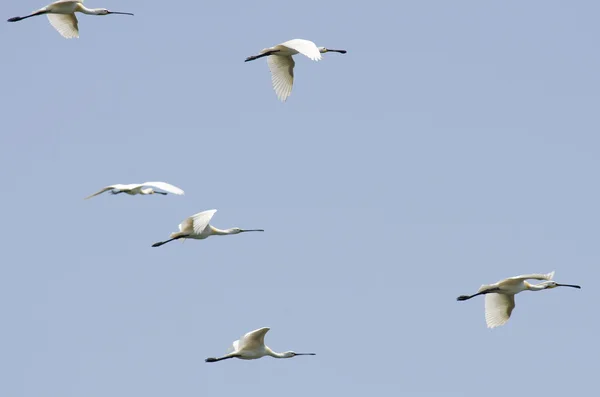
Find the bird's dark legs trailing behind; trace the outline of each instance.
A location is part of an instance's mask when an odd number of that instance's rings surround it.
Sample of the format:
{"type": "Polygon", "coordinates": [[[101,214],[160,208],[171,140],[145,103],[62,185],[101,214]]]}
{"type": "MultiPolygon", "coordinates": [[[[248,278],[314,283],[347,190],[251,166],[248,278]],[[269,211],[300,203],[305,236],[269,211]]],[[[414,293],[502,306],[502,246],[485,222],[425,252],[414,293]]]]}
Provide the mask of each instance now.
{"type": "Polygon", "coordinates": [[[23,20],[31,17],[48,13],[47,11],[38,11],[26,16],[21,17],[19,16],[10,18],[6,21],[11,22],[15,22],[23,20]]]}
{"type": "Polygon", "coordinates": [[[169,193],[155,191],[155,192],[153,193],[162,195],[166,195],[169,193]]]}
{"type": "Polygon", "coordinates": [[[205,362],[217,362],[222,360],[231,359],[229,358],[240,357],[237,355],[229,355],[224,357],[216,358],[212,357],[205,359],[205,362]]]}
{"type": "Polygon", "coordinates": [[[264,53],[246,58],[245,61],[246,62],[258,59],[262,57],[268,56],[280,51],[281,50],[272,50],[274,51],[269,51],[264,53]]]}
{"type": "Polygon", "coordinates": [[[169,242],[182,238],[186,238],[189,236],[187,235],[183,235],[181,236],[177,236],[179,237],[172,238],[168,240],[160,242],[157,242],[152,245],[152,247],[158,247],[163,245],[169,242]]]}
{"type": "Polygon", "coordinates": [[[472,298],[477,296],[486,294],[490,293],[494,293],[500,290],[498,288],[494,288],[494,289],[487,290],[471,295],[462,295],[458,297],[457,296],[457,301],[463,301],[468,300],[472,298]]]}
{"type": "Polygon", "coordinates": [[[111,194],[115,195],[119,194],[124,192],[123,191],[117,190],[111,190],[111,194]]]}

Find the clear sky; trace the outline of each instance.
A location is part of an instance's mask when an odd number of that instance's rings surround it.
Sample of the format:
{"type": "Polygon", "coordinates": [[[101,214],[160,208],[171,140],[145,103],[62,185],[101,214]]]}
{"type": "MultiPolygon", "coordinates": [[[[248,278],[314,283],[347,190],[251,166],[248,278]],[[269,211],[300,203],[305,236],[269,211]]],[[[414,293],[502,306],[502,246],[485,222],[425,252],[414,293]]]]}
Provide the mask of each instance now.
{"type": "MultiPolygon", "coordinates": [[[[63,40],[43,16],[12,24],[1,22],[0,167],[2,177],[0,295],[0,395],[8,397],[255,396],[482,396],[541,394],[545,396],[590,395],[597,385],[600,323],[598,316],[600,261],[600,115],[599,1],[326,1],[178,2],[89,0],[86,6],[133,12],[136,16],[80,16],[80,40],[63,40]],[[485,327],[483,298],[459,303],[455,298],[506,277],[554,270],[556,281],[583,285],[581,291],[567,288],[518,294],[512,318],[505,326],[490,331],[485,327]],[[245,57],[292,38],[310,39],[319,45],[349,50],[346,55],[326,54],[318,64],[297,55],[295,89],[286,104],[276,100],[265,59],[244,63],[245,57]],[[265,342],[276,351],[317,352],[314,357],[204,363],[206,357],[224,354],[233,341],[252,329],[271,326],[265,342]],[[154,249],[150,245],[169,236],[186,216],[211,208],[219,209],[212,221],[216,227],[264,228],[266,232],[173,243],[154,249]],[[163,180],[185,189],[185,196],[100,196],[84,201],[84,197],[109,184],[163,180]]],[[[2,1],[2,18],[25,14],[44,5],[37,0],[2,1]]]]}

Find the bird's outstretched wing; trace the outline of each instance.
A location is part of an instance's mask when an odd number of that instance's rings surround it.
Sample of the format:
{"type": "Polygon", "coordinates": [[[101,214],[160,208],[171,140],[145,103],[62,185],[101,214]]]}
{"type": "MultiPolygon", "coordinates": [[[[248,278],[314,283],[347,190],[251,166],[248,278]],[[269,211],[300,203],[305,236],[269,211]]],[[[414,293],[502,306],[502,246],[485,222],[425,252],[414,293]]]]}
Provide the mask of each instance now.
{"type": "Polygon", "coordinates": [[[245,349],[253,350],[258,348],[264,344],[264,340],[266,333],[271,329],[268,327],[264,327],[253,331],[246,333],[239,341],[238,347],[242,347],[245,349]]]}
{"type": "Polygon", "coordinates": [[[205,211],[195,214],[190,217],[192,222],[193,228],[195,234],[201,234],[208,225],[214,214],[218,211],[215,209],[205,211]]]}
{"type": "Polygon", "coordinates": [[[167,192],[170,193],[178,195],[183,195],[184,191],[181,189],[173,185],[163,182],[146,182],[141,185],[144,186],[148,186],[157,188],[167,192]]]}
{"type": "Polygon", "coordinates": [[[295,64],[295,62],[291,56],[283,56],[273,55],[266,58],[272,77],[272,85],[279,99],[284,103],[291,94],[293,86],[294,75],[293,71],[295,64]]]}
{"type": "Polygon", "coordinates": [[[555,271],[553,271],[547,274],[531,274],[521,275],[513,277],[508,278],[507,280],[511,280],[522,281],[529,279],[544,280],[548,281],[552,279],[554,275],[555,271]]]}
{"type": "Polygon", "coordinates": [[[494,328],[505,324],[509,319],[515,305],[514,295],[510,294],[510,295],[494,293],[485,294],[485,315],[486,323],[488,328],[494,328]]]}
{"type": "Polygon", "coordinates": [[[78,23],[77,17],[73,14],[56,14],[49,13],[47,16],[50,23],[63,37],[68,39],[75,38],[79,38],[78,23]]]}
{"type": "Polygon", "coordinates": [[[280,46],[284,46],[294,50],[303,55],[314,61],[318,61],[321,60],[321,54],[318,48],[312,41],[301,39],[293,39],[280,44],[280,46]]]}
{"type": "Polygon", "coordinates": [[[85,198],[86,199],[88,199],[95,196],[110,190],[115,190],[113,189],[120,190],[130,190],[140,186],[139,184],[127,184],[129,185],[121,184],[114,184],[116,185],[111,185],[106,187],[95,193],[85,198]]]}
{"type": "Polygon", "coordinates": [[[227,352],[228,354],[234,352],[238,351],[239,350],[239,346],[240,342],[241,341],[237,340],[232,343],[232,345],[228,348],[227,352]]]}

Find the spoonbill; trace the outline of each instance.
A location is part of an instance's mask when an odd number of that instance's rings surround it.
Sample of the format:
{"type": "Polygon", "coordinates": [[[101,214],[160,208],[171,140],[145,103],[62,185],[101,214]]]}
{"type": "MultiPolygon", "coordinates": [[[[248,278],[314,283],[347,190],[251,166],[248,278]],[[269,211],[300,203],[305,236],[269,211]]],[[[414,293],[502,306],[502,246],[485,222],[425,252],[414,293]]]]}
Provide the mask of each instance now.
{"type": "Polygon", "coordinates": [[[8,19],[8,22],[17,22],[38,15],[47,14],[50,24],[65,38],[69,39],[79,37],[78,21],[75,13],[78,12],[90,15],[105,15],[114,14],[129,15],[133,16],[135,14],[124,12],[115,12],[102,8],[92,9],[88,8],[83,5],[83,0],[59,0],[48,5],[26,16],[21,17],[19,16],[8,19]]]}
{"type": "Polygon", "coordinates": [[[215,362],[232,358],[237,358],[247,360],[258,359],[265,356],[270,356],[276,358],[289,358],[302,355],[315,355],[315,353],[297,353],[293,351],[288,351],[281,353],[275,352],[263,343],[266,333],[271,329],[267,327],[264,327],[247,333],[238,340],[234,341],[227,355],[217,358],[212,357],[205,360],[207,362],[215,362]]]}
{"type": "Polygon", "coordinates": [[[138,195],[136,194],[146,195],[157,194],[166,195],[170,193],[178,195],[183,195],[184,191],[176,186],[163,182],[146,182],[142,184],[117,184],[108,186],[93,194],[84,199],[87,199],[103,193],[110,190],[113,195],[124,193],[131,195],[138,195]],[[156,191],[153,188],[164,190],[165,192],[156,191]]]}
{"type": "Polygon", "coordinates": [[[508,278],[489,285],[482,285],[476,294],[470,295],[462,295],[457,298],[458,301],[464,301],[479,295],[485,295],[485,317],[488,328],[494,328],[503,325],[508,321],[515,306],[514,294],[524,291],[538,291],[560,287],[570,287],[580,289],[581,287],[577,285],[561,284],[552,281],[555,272],[553,271],[547,274],[534,274],[522,275],[508,278]],[[526,279],[547,280],[537,284],[529,284],[526,279]]]}
{"type": "Polygon", "coordinates": [[[272,75],[272,85],[279,99],[284,103],[291,94],[293,83],[295,62],[291,56],[301,53],[313,61],[317,61],[321,60],[321,53],[334,52],[346,54],[346,50],[329,49],[324,47],[317,47],[314,42],[302,39],[293,39],[269,48],[265,48],[257,55],[246,58],[245,62],[251,61],[268,55],[267,62],[272,75]]]}
{"type": "Polygon", "coordinates": [[[223,230],[216,228],[209,224],[210,221],[217,211],[216,209],[211,209],[195,214],[185,219],[179,226],[179,232],[171,233],[169,240],[155,243],[151,247],[158,247],[171,241],[183,238],[188,238],[201,240],[213,235],[231,235],[246,232],[264,232],[264,229],[243,229],[236,227],[223,230]]]}

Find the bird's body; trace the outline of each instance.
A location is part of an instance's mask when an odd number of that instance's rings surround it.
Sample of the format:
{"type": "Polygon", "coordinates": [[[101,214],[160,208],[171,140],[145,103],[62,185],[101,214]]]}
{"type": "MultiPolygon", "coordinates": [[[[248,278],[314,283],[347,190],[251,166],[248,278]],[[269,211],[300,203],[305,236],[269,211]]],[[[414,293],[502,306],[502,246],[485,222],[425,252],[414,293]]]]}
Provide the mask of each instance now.
{"type": "Polygon", "coordinates": [[[217,358],[207,358],[205,362],[215,362],[232,358],[237,358],[247,360],[259,359],[265,356],[270,356],[276,358],[289,358],[301,355],[316,355],[313,353],[296,353],[292,351],[289,351],[281,353],[275,352],[265,345],[264,340],[266,333],[271,329],[267,327],[264,327],[247,333],[238,340],[234,341],[227,355],[217,358]]]}
{"type": "Polygon", "coordinates": [[[130,195],[146,195],[157,194],[166,195],[170,193],[178,195],[183,195],[184,191],[176,186],[163,182],[147,182],[140,184],[117,184],[108,186],[93,194],[84,199],[87,199],[103,193],[110,190],[113,195],[124,193],[130,195]],[[154,188],[164,190],[165,192],[156,191],[154,188]]]}
{"type": "Polygon", "coordinates": [[[105,15],[112,14],[133,15],[132,13],[118,12],[113,12],[103,8],[92,9],[88,8],[83,5],[83,0],[59,0],[33,12],[29,15],[21,17],[15,17],[8,19],[8,22],[15,22],[35,16],[46,14],[52,26],[65,38],[79,38],[78,21],[75,12],[91,15],[105,15]]]}
{"type": "Polygon", "coordinates": [[[284,102],[291,94],[293,85],[295,60],[293,60],[292,56],[300,53],[315,61],[321,60],[321,53],[334,52],[345,54],[347,50],[340,50],[328,49],[324,47],[317,47],[312,41],[301,39],[294,39],[262,50],[258,55],[247,57],[246,62],[267,56],[268,65],[272,75],[272,81],[273,87],[279,99],[284,102]]]}
{"type": "Polygon", "coordinates": [[[462,301],[467,300],[479,295],[485,295],[485,317],[488,328],[494,328],[503,325],[508,321],[515,306],[515,301],[514,296],[523,291],[537,291],[554,288],[560,286],[578,288],[582,287],[575,285],[563,284],[559,284],[553,281],[554,271],[547,274],[534,274],[522,275],[505,279],[489,285],[482,285],[476,294],[459,296],[457,300],[462,301]],[[544,280],[544,282],[537,284],[531,284],[525,280],[529,279],[544,280]]]}
{"type": "Polygon", "coordinates": [[[210,236],[219,235],[227,235],[238,234],[243,232],[264,231],[263,229],[241,229],[237,227],[223,230],[216,228],[208,223],[217,211],[216,209],[212,209],[195,214],[185,219],[179,226],[179,232],[171,233],[169,240],[158,242],[153,244],[152,247],[158,247],[174,240],[190,238],[200,240],[205,239],[210,236]]]}

